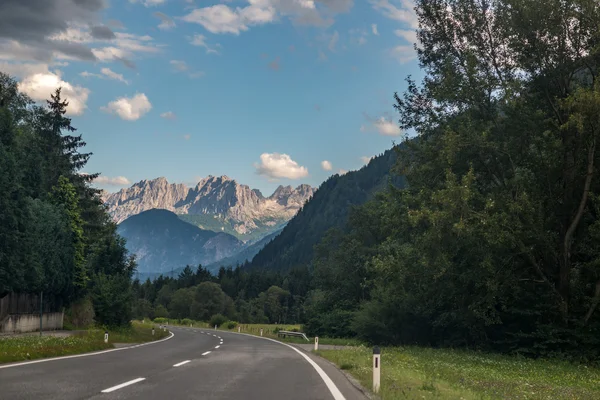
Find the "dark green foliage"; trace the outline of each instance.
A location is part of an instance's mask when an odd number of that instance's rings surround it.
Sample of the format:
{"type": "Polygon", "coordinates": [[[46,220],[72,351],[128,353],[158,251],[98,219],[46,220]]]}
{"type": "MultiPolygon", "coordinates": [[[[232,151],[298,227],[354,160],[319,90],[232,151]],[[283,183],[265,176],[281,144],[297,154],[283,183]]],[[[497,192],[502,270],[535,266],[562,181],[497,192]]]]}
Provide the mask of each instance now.
{"type": "Polygon", "coordinates": [[[98,191],[89,185],[98,174],[86,175],[79,172],[86,164],[91,154],[79,152],[85,145],[80,136],[73,136],[74,129],[65,114],[68,102],[62,99],[60,88],[51,95],[46,108],[34,106],[32,101],[18,91],[16,82],[6,74],[0,73],[0,295],[8,292],[35,293],[41,292],[66,306],[72,304],[76,308],[91,301],[95,310],[85,311],[85,319],[76,311],[66,313],[72,318],[70,323],[90,323],[89,318],[95,315],[96,321],[108,325],[128,324],[132,306],[131,277],[136,265],[125,249],[123,240],[116,235],[116,229],[98,197],[98,191]]]}
{"type": "Polygon", "coordinates": [[[219,327],[229,320],[222,314],[216,314],[211,317],[209,322],[211,327],[215,326],[219,327]]]}

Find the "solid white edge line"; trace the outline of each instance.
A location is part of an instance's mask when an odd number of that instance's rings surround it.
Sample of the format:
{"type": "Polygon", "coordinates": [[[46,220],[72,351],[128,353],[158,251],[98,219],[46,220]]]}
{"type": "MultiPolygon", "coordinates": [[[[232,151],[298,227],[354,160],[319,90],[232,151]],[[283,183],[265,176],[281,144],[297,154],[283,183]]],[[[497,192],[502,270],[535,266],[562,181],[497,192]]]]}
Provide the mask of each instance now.
{"type": "Polygon", "coordinates": [[[99,355],[107,353],[135,348],[158,343],[168,340],[174,337],[174,333],[170,331],[170,335],[166,338],[155,341],[145,343],[131,346],[111,349],[95,352],[87,353],[65,356],[42,359],[19,363],[7,365],[0,365],[0,369],[9,368],[27,365],[60,360],[83,357],[99,355]]]}
{"type": "Polygon", "coordinates": [[[243,335],[259,339],[268,340],[286,346],[290,348],[299,354],[315,369],[326,385],[335,400],[346,400],[343,394],[339,390],[335,384],[327,374],[323,371],[321,367],[317,364],[309,357],[301,351],[294,347],[286,343],[281,342],[274,339],[242,333],[230,332],[230,333],[239,335],[243,335]]]}
{"type": "Polygon", "coordinates": [[[147,378],[138,378],[121,384],[101,391],[101,393],[109,393],[111,392],[122,388],[139,382],[144,380],[147,378]]]}
{"type": "Polygon", "coordinates": [[[181,362],[174,365],[172,366],[174,367],[178,367],[188,363],[192,361],[191,360],[187,360],[182,362],[181,362]]]}
{"type": "Polygon", "coordinates": [[[211,353],[211,351],[206,351],[208,352],[202,353],[202,357],[203,356],[207,355],[211,353]]]}

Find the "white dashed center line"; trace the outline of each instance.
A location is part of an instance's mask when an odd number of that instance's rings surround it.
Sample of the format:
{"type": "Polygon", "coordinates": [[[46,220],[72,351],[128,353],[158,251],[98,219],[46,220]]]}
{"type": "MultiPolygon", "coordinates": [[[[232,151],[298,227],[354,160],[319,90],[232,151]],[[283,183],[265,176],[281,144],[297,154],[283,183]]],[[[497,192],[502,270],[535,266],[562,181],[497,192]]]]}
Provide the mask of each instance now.
{"type": "Polygon", "coordinates": [[[216,348],[214,349],[218,349],[220,346],[220,345],[218,345],[214,347],[216,348]]]}
{"type": "Polygon", "coordinates": [[[211,351],[207,351],[207,352],[201,354],[204,356],[209,354],[210,352],[211,354],[211,351]]]}
{"type": "Polygon", "coordinates": [[[177,367],[181,366],[190,362],[192,360],[187,360],[182,362],[181,362],[177,364],[173,365],[173,367],[177,367]]]}
{"type": "Polygon", "coordinates": [[[133,380],[132,380],[112,387],[101,391],[103,393],[109,393],[122,388],[145,380],[145,378],[138,378],[133,380]]]}

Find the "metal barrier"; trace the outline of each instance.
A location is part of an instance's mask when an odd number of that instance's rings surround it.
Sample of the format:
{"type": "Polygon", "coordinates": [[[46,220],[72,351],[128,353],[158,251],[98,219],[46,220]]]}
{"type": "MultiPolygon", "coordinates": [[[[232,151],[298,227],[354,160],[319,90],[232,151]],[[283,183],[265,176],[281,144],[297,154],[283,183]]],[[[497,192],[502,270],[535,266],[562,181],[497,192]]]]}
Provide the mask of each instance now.
{"type": "Polygon", "coordinates": [[[301,337],[305,339],[306,341],[310,341],[306,335],[304,335],[306,334],[301,332],[281,331],[281,329],[278,333],[278,336],[281,337],[291,336],[294,337],[301,337]]]}

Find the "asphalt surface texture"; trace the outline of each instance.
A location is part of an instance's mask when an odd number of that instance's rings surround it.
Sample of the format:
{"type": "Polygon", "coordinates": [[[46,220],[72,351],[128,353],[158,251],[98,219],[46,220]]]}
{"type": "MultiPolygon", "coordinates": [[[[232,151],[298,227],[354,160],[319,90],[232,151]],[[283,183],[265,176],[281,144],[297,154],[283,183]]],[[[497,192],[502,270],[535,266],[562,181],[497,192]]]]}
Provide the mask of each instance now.
{"type": "Polygon", "coordinates": [[[176,400],[180,399],[275,400],[317,399],[330,400],[355,400],[367,398],[347,377],[328,362],[306,351],[268,339],[247,335],[208,329],[169,327],[174,335],[169,339],[147,345],[98,354],[29,363],[0,364],[0,399],[20,400],[25,399],[141,399],[146,400],[161,399],[176,400]]]}

